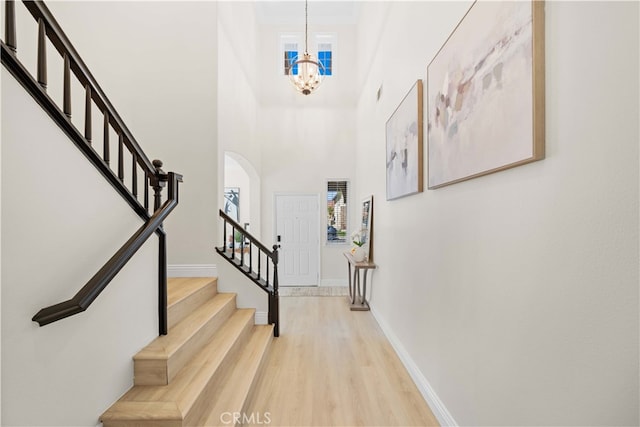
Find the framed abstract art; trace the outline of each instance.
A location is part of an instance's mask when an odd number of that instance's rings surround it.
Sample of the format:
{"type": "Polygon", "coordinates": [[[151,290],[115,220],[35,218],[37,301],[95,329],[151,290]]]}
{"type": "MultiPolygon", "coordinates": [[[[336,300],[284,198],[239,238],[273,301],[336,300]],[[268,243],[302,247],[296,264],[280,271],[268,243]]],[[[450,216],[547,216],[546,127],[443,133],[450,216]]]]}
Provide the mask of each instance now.
{"type": "Polygon", "coordinates": [[[543,159],[545,127],[544,116],[545,89],[544,78],[544,1],[475,1],[427,68],[428,188],[436,188],[543,159]]]}
{"type": "Polygon", "coordinates": [[[386,123],[386,195],[388,201],[423,191],[423,87],[422,80],[417,80],[400,104],[386,123]]]}

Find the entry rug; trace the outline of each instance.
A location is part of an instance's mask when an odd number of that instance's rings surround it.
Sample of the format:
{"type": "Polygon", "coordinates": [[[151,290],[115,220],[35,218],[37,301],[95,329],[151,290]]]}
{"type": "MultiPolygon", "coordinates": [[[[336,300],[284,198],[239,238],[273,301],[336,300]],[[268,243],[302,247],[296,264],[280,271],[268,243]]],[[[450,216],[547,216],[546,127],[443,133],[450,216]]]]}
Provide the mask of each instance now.
{"type": "Polygon", "coordinates": [[[344,296],[348,295],[348,287],[344,286],[324,286],[320,287],[316,286],[279,286],[279,296],[287,297],[290,296],[344,296]]]}

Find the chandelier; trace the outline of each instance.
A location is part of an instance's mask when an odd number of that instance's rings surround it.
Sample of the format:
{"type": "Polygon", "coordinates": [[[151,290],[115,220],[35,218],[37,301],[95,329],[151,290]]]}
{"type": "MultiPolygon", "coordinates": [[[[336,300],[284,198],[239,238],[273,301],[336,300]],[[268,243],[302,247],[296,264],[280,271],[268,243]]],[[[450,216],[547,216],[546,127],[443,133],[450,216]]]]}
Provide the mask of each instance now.
{"type": "Polygon", "coordinates": [[[305,0],[305,49],[302,58],[298,57],[290,64],[287,70],[290,80],[297,91],[307,96],[317,89],[322,82],[324,74],[324,66],[312,55],[308,53],[308,0],[305,0]],[[297,70],[297,74],[293,73],[297,70]]]}

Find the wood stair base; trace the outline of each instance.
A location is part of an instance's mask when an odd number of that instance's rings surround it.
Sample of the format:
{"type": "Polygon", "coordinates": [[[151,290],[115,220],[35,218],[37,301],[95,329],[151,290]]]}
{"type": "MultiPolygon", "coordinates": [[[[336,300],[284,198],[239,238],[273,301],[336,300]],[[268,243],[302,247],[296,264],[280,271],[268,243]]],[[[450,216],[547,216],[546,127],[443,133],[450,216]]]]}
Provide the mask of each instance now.
{"type": "MultiPolygon", "coordinates": [[[[200,327],[214,332],[197,330],[193,334],[208,337],[200,347],[192,346],[187,339],[179,346],[184,346],[183,353],[189,355],[184,364],[169,380],[168,385],[135,385],[100,417],[104,427],[157,427],[227,425],[220,417],[222,413],[241,412],[249,397],[273,337],[273,325],[255,326],[254,321],[255,309],[235,309],[235,296],[233,296],[233,310],[224,320],[214,322],[197,320],[203,317],[203,308],[210,307],[215,313],[220,304],[212,302],[225,294],[220,294],[211,299],[204,299],[200,306],[193,308],[193,298],[181,298],[191,305],[192,313],[174,325],[167,336],[184,330],[184,324],[192,322],[200,327]]],[[[162,348],[159,344],[165,341],[161,340],[150,344],[150,348],[162,348]]],[[[194,286],[195,292],[202,292],[200,286],[194,286]]]]}
{"type": "Polygon", "coordinates": [[[243,351],[233,370],[229,370],[221,380],[221,385],[211,399],[212,405],[207,413],[196,422],[193,426],[220,426],[239,425],[234,422],[234,417],[241,420],[251,399],[253,390],[265,361],[273,336],[273,325],[254,326],[254,332],[246,347],[246,351],[243,351]]]}

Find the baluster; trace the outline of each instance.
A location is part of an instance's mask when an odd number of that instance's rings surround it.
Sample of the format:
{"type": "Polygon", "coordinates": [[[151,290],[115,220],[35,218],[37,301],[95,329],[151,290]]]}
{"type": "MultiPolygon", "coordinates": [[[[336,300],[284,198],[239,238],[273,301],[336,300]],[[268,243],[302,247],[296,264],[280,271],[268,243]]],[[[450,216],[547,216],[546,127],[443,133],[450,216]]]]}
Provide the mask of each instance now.
{"type": "Polygon", "coordinates": [[[133,196],[137,199],[138,192],[137,183],[137,156],[134,152],[132,155],[132,190],[133,196]]]}
{"type": "Polygon", "coordinates": [[[145,211],[149,212],[149,188],[150,184],[149,179],[148,172],[145,172],[144,185],[144,207],[145,211]]]}
{"type": "Polygon", "coordinates": [[[240,258],[241,266],[244,266],[244,233],[243,235],[242,231],[239,231],[241,239],[240,244],[239,242],[240,258]]]}
{"type": "Polygon", "coordinates": [[[17,49],[16,31],[15,20],[15,5],[14,0],[6,0],[5,7],[5,35],[6,45],[15,53],[17,49]]]}
{"type": "Polygon", "coordinates": [[[40,17],[38,20],[38,42],[37,65],[37,79],[42,88],[46,90],[47,86],[47,78],[46,45],[46,29],[44,20],[40,17]]]}
{"type": "Polygon", "coordinates": [[[91,88],[89,84],[87,84],[86,87],[85,110],[85,138],[89,144],[91,144],[92,136],[92,126],[91,119],[92,102],[91,98],[92,96],[91,92],[91,88]]]}
{"type": "Polygon", "coordinates": [[[109,113],[105,109],[104,116],[104,132],[103,142],[104,140],[103,147],[103,159],[108,166],[110,163],[110,147],[109,136],[110,132],[109,119],[109,113]]]}
{"type": "Polygon", "coordinates": [[[64,57],[64,81],[63,104],[63,111],[65,115],[69,118],[71,118],[71,90],[70,61],[69,57],[65,52],[64,57]]]}
{"type": "Polygon", "coordinates": [[[124,137],[122,133],[120,133],[119,136],[118,160],[118,178],[122,181],[120,182],[124,182],[124,137]]]}
{"type": "Polygon", "coordinates": [[[235,258],[235,227],[236,226],[232,225],[231,242],[231,250],[232,258],[235,258]]]}
{"type": "Polygon", "coordinates": [[[268,288],[269,284],[269,264],[270,266],[268,254],[265,253],[266,257],[266,285],[268,288]]]}
{"type": "Polygon", "coordinates": [[[228,225],[226,219],[223,219],[223,233],[222,233],[224,252],[226,256],[226,253],[229,245],[227,239],[227,231],[228,225]]]}
{"type": "Polygon", "coordinates": [[[262,251],[259,247],[258,250],[258,262],[257,271],[257,275],[258,281],[261,277],[261,265],[262,251]]]}
{"type": "Polygon", "coordinates": [[[250,239],[249,244],[249,272],[251,275],[253,270],[252,267],[252,249],[253,243],[250,239]]]}

